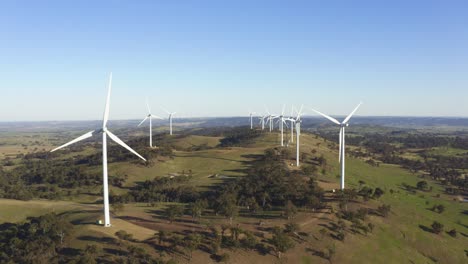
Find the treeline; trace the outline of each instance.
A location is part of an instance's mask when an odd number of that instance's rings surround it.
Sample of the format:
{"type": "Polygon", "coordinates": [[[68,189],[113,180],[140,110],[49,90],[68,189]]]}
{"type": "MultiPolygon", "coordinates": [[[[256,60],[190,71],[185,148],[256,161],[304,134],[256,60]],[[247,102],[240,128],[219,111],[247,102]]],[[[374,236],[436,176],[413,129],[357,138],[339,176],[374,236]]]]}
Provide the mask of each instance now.
{"type": "Polygon", "coordinates": [[[246,146],[254,142],[254,139],[258,138],[261,134],[261,131],[248,129],[241,127],[243,128],[234,128],[224,134],[224,138],[220,140],[220,142],[219,146],[222,147],[237,147],[246,146]]]}

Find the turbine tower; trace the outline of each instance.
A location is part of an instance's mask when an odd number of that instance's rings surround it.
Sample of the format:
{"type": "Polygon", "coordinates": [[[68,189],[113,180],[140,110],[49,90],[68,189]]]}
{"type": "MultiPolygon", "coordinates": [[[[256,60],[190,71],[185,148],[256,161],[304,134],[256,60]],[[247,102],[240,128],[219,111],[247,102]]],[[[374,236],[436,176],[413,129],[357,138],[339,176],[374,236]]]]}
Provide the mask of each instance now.
{"type": "Polygon", "coordinates": [[[355,109],[340,123],[339,121],[334,118],[313,109],[310,110],[312,110],[320,115],[321,115],[334,123],[340,126],[339,141],[339,160],[341,164],[341,189],[342,191],[345,187],[345,127],[349,126],[348,122],[353,115],[358,109],[362,103],[359,103],[355,109]]]}
{"type": "Polygon", "coordinates": [[[150,147],[153,147],[152,140],[152,118],[162,119],[161,117],[151,114],[151,109],[149,105],[148,100],[146,102],[148,113],[148,115],[139,123],[138,127],[142,125],[148,118],[149,120],[149,143],[150,147]]]}
{"type": "Polygon", "coordinates": [[[107,125],[109,114],[110,100],[111,90],[112,72],[109,78],[108,91],[104,114],[102,128],[97,129],[89,132],[63,145],[50,151],[52,152],[68,146],[75,143],[93,136],[93,133],[99,134],[102,133],[103,167],[103,177],[104,211],[105,220],[104,227],[110,227],[109,199],[108,180],[107,157],[107,135],[115,142],[128,150],[146,162],[146,159],[145,159],[115,135],[107,129],[107,125]]]}
{"type": "Polygon", "coordinates": [[[169,125],[170,135],[173,135],[173,131],[172,126],[173,116],[177,113],[175,112],[170,112],[164,108],[162,107],[161,107],[163,111],[165,111],[168,115],[169,125]]]}

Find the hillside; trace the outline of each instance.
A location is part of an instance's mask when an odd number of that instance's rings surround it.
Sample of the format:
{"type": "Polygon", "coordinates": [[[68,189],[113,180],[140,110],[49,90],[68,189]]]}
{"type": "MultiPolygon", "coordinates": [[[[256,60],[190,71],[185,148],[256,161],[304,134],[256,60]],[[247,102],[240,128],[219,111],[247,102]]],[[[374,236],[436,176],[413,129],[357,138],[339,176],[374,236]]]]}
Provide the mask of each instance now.
{"type": "MultiPolygon", "coordinates": [[[[339,186],[338,156],[337,145],[313,134],[303,133],[301,137],[301,153],[307,153],[300,168],[317,167],[314,177],[325,192],[324,198],[325,206],[316,210],[298,207],[299,211],[291,220],[281,216],[285,212],[275,205],[261,213],[251,214],[241,205],[239,215],[234,218],[233,225],[253,233],[257,241],[264,241],[263,245],[269,245],[273,227],[293,223],[299,227],[299,235],[291,235],[294,246],[282,254],[281,259],[277,258],[274,250],[251,250],[222,247],[216,256],[229,253],[229,263],[328,263],[327,252],[336,250],[331,259],[333,263],[463,263],[467,261],[468,240],[467,203],[462,203],[443,192],[443,188],[435,182],[428,181],[432,190],[422,191],[405,187],[416,186],[419,180],[418,176],[396,165],[384,164],[373,166],[359,158],[347,157],[347,188],[359,189],[364,185],[374,189],[378,187],[384,191],[382,197],[365,201],[359,197],[351,199],[348,205],[351,209],[366,208],[371,212],[383,204],[390,205],[391,209],[387,217],[369,213],[363,222],[376,226],[369,232],[353,232],[351,221],[345,221],[345,239],[341,241],[333,237],[333,225],[340,222],[336,214],[340,209],[339,201],[331,191],[339,186]],[[431,233],[431,225],[436,220],[445,226],[440,234],[431,233]],[[439,214],[429,209],[436,204],[442,204],[446,210],[439,214]],[[455,238],[445,232],[455,228],[458,234],[455,238]],[[316,161],[319,157],[326,160],[326,164],[318,165],[316,161]]],[[[53,212],[65,215],[74,225],[75,230],[69,239],[68,252],[71,256],[78,255],[78,249],[84,250],[88,244],[95,244],[104,249],[101,255],[115,256],[117,252],[129,250],[129,245],[143,248],[148,255],[166,260],[172,259],[180,263],[208,263],[216,261],[207,249],[209,242],[203,242],[194,250],[192,259],[185,249],[169,246],[175,241],[159,242],[157,233],[162,230],[183,237],[192,232],[203,234],[210,233],[213,228],[221,230],[221,225],[231,225],[229,219],[208,209],[200,219],[194,219],[186,213],[170,224],[164,211],[168,206],[184,203],[159,201],[145,202],[129,201],[114,211],[112,219],[113,227],[105,228],[95,225],[96,220],[102,218],[100,189],[92,186],[56,201],[34,199],[22,202],[16,200],[0,199],[2,210],[1,222],[22,222],[28,217],[53,212]],[[134,236],[123,245],[115,234],[118,230],[124,230],[134,236]]],[[[199,136],[180,137],[171,142],[175,149],[170,157],[159,156],[151,166],[145,166],[129,161],[118,161],[110,164],[110,175],[126,176],[122,187],[111,186],[111,193],[124,195],[144,181],[150,181],[157,177],[173,178],[188,177],[180,185],[194,187],[196,191],[210,191],[237,178],[247,177],[268,148],[277,147],[279,134],[264,133],[245,146],[217,147],[221,137],[199,136]]],[[[292,175],[300,172],[292,165],[295,147],[290,146],[291,153],[280,161],[285,164],[292,175]]],[[[99,173],[100,165],[84,165],[86,173],[99,173]]]]}

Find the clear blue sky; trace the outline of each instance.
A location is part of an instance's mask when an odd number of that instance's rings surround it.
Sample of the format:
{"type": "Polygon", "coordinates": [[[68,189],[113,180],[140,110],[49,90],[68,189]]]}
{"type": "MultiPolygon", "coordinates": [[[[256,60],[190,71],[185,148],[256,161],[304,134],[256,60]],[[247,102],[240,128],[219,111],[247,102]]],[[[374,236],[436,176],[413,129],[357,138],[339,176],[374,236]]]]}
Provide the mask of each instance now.
{"type": "Polygon", "coordinates": [[[111,119],[141,118],[145,115],[144,97],[149,96],[155,113],[162,114],[157,105],[194,116],[219,116],[246,115],[249,110],[261,112],[265,103],[271,111],[279,112],[283,104],[308,105],[330,114],[345,115],[361,100],[365,103],[358,115],[468,116],[468,1],[272,1],[31,1],[0,1],[0,121],[25,120],[81,120],[102,118],[108,72],[114,73],[111,113],[111,119]]]}

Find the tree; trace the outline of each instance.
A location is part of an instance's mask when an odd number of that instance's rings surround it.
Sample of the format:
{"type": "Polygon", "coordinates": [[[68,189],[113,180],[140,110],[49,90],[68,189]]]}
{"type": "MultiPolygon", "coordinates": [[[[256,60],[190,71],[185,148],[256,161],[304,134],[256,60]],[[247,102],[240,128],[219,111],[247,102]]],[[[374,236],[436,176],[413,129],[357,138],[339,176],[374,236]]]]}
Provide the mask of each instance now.
{"type": "Polygon", "coordinates": [[[194,218],[200,218],[202,215],[204,210],[208,207],[208,203],[206,199],[199,199],[194,202],[189,204],[189,211],[193,219],[194,218]]]}
{"type": "Polygon", "coordinates": [[[296,206],[289,200],[288,200],[285,207],[284,211],[285,215],[288,219],[290,219],[294,218],[298,211],[296,206]]]}
{"type": "Polygon", "coordinates": [[[281,258],[281,254],[292,248],[294,244],[290,237],[286,234],[279,228],[277,228],[279,227],[275,228],[273,232],[274,232],[271,242],[274,247],[277,254],[278,258],[281,258]]]}
{"type": "Polygon", "coordinates": [[[448,232],[448,233],[450,236],[455,238],[457,236],[457,232],[456,229],[453,229],[448,232]]]}
{"type": "Polygon", "coordinates": [[[434,233],[437,234],[441,233],[443,230],[443,226],[444,228],[443,224],[439,223],[441,222],[434,221],[432,225],[431,226],[434,233]]]}
{"type": "Polygon", "coordinates": [[[193,251],[197,249],[200,246],[202,239],[201,235],[197,234],[190,234],[186,239],[184,245],[188,250],[189,252],[189,256],[190,260],[192,259],[192,255],[193,251]]]}
{"type": "Polygon", "coordinates": [[[328,232],[326,228],[321,228],[319,231],[319,232],[321,236],[321,239],[322,241],[328,232]]]}
{"type": "Polygon", "coordinates": [[[327,258],[330,262],[331,264],[334,255],[336,254],[336,247],[334,243],[333,244],[327,247],[327,254],[326,256],[327,258]]]}
{"type": "Polygon", "coordinates": [[[425,181],[419,181],[417,184],[417,188],[420,190],[426,190],[428,186],[428,183],[425,181]]]}
{"type": "Polygon", "coordinates": [[[232,224],[233,218],[237,216],[238,214],[238,208],[234,201],[229,200],[228,202],[222,205],[221,210],[223,214],[224,215],[229,218],[231,226],[232,224]]]}
{"type": "Polygon", "coordinates": [[[440,214],[444,212],[445,210],[445,206],[441,204],[437,205],[434,205],[432,208],[433,211],[438,213],[440,214]]]}
{"type": "Polygon", "coordinates": [[[155,234],[158,236],[158,240],[160,245],[163,245],[163,242],[167,240],[168,236],[169,235],[165,232],[167,231],[161,230],[157,233],[155,234]]]}
{"type": "Polygon", "coordinates": [[[381,216],[386,217],[387,217],[391,209],[391,206],[389,205],[384,204],[380,206],[377,209],[377,211],[381,216]]]}
{"type": "Polygon", "coordinates": [[[384,193],[384,192],[381,188],[377,187],[374,191],[373,197],[376,199],[379,199],[384,193]]]}
{"type": "Polygon", "coordinates": [[[180,205],[169,205],[165,210],[165,215],[170,222],[172,224],[176,217],[179,217],[183,215],[184,208],[180,205]]]}

